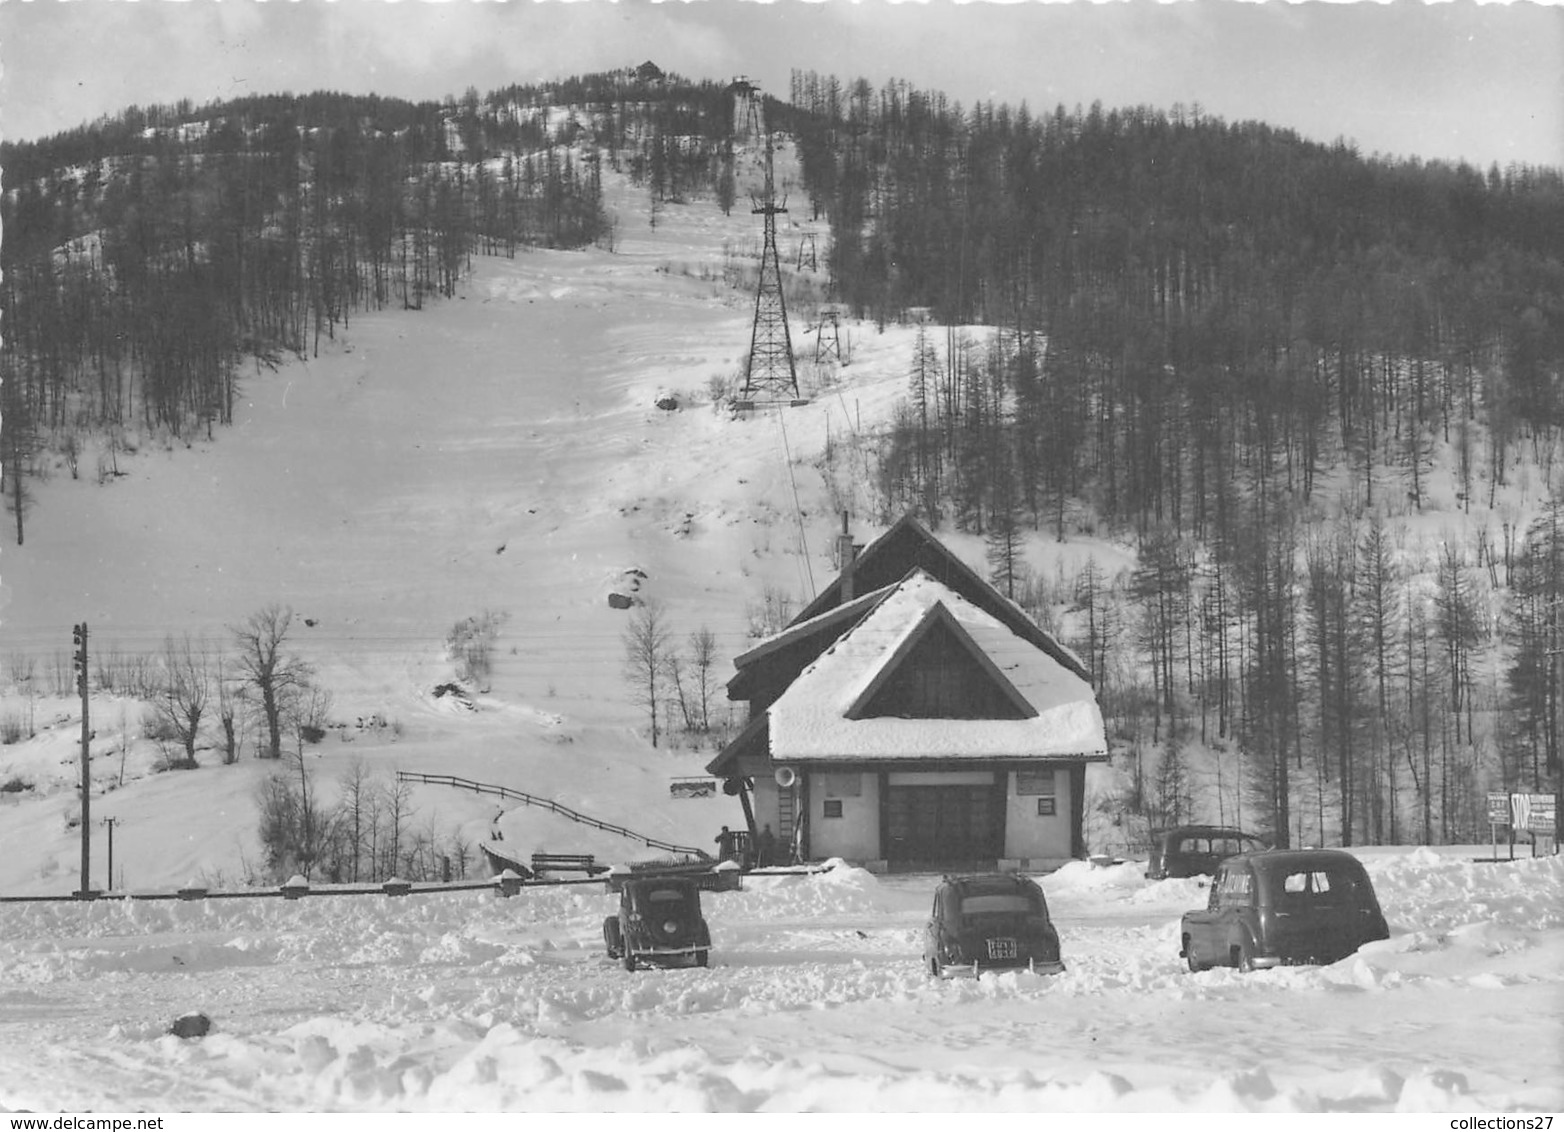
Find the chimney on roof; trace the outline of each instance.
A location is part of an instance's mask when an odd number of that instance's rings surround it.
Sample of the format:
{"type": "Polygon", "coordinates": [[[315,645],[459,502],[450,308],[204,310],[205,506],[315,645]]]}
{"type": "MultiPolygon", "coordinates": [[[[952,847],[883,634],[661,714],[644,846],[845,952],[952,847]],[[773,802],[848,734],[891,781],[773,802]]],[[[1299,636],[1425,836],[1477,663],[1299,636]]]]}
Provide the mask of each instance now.
{"type": "Polygon", "coordinates": [[[845,509],[842,513],[842,531],[836,541],[836,556],[840,571],[841,581],[841,601],[845,603],[854,597],[853,574],[853,567],[857,552],[849,527],[849,516],[845,509]]]}

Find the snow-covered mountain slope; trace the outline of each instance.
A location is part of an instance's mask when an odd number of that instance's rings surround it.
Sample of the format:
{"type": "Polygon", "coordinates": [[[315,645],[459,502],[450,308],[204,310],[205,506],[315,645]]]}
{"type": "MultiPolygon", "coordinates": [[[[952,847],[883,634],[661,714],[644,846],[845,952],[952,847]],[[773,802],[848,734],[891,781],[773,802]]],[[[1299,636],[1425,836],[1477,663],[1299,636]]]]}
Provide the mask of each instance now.
{"type": "MultiPolygon", "coordinates": [[[[24,545],[0,553],[0,714],[39,735],[0,749],[0,845],[0,893],[70,892],[80,869],[75,794],[80,708],[70,695],[71,626],[88,622],[93,666],[162,651],[167,638],[233,654],[232,627],[273,602],[296,614],[289,641],[333,698],[331,735],[307,753],[318,780],[329,786],[357,761],[384,778],[394,770],[451,775],[544,796],[607,821],[682,844],[709,845],[718,825],[743,817],[732,798],[671,800],[669,779],[699,773],[714,751],[651,749],[646,716],[623,672],[626,611],[609,607],[611,592],[659,603],[674,646],[704,627],[717,638],[712,717],[726,723],[735,709],[720,692],[768,594],[786,596],[796,611],[832,573],[831,547],[846,508],[861,540],[871,536],[866,435],[904,394],[911,330],[844,325],[849,366],[799,366],[807,406],[734,415],[716,404],[714,386],[733,387],[749,347],[758,221],[745,207],[726,217],[711,202],[659,206],[654,226],[646,192],[610,174],[606,194],[618,222],[614,250],[526,251],[514,258],[479,258],[456,300],[360,316],[314,357],[250,375],[233,426],[217,437],[150,441],[116,459],[122,475],[97,483],[91,451],[38,487],[24,545]],[[434,692],[456,674],[445,641],[458,621],[487,614],[500,622],[491,676],[471,707],[434,692]]],[[[246,756],[229,768],[207,749],[197,771],[150,775],[160,751],[143,733],[140,702],[93,693],[93,819],[116,818],[115,887],[145,888],[254,874],[260,861],[253,820],[256,782],[275,769],[246,756]]],[[[488,837],[498,800],[418,786],[414,823],[473,844],[488,837]]],[[[620,857],[635,846],[533,810],[502,819],[513,844],[620,857]]],[[[94,886],[106,884],[106,830],[94,828],[94,886]]],[[[799,354],[812,355],[803,309],[792,318],[799,354]]],[[[784,225],[779,241],[791,245],[801,229],[784,225]]],[[[806,270],[800,288],[824,286],[806,270]]]]}
{"type": "MultiPolygon", "coordinates": [[[[668,778],[698,772],[712,752],[652,750],[622,670],[625,611],[608,606],[615,590],[662,603],[675,644],[703,626],[718,637],[718,682],[746,640],[747,606],[773,586],[806,601],[809,570],[824,571],[835,524],[810,459],[833,415],[842,433],[845,400],[834,396],[790,413],[732,417],[712,406],[711,379],[732,379],[747,348],[751,299],[720,284],[724,245],[751,236],[748,212],[728,218],[708,204],[664,207],[651,229],[643,192],[618,183],[615,203],[624,233],[614,253],[531,251],[512,259],[480,259],[459,298],[416,312],[388,311],[359,318],[317,357],[251,376],[234,426],[215,441],[141,448],[108,484],[58,475],[39,490],[24,546],[4,550],[0,653],[35,659],[29,697],[15,680],[5,710],[39,728],[39,738],[0,748],[0,782],[19,778],[33,789],[0,795],[0,892],[58,892],[76,870],[73,793],[80,708],[48,692],[47,666],[68,661],[71,625],[86,620],[95,664],[115,654],[158,653],[169,635],[232,651],[231,627],[271,602],[297,614],[289,644],[315,668],[342,726],[309,755],[324,782],[358,758],[374,769],[451,774],[535,793],[649,834],[708,842],[718,825],[739,816],[735,803],[669,802],[668,778]],[[455,676],[444,642],[457,621],[489,612],[501,620],[491,679],[469,709],[434,690],[455,676]],[[677,412],[655,407],[660,394],[677,396],[677,412]]],[[[143,778],[157,753],[140,735],[140,706],[95,693],[94,781],[105,791],[92,815],[119,818],[115,883],[142,888],[220,874],[233,879],[257,864],[252,797],[265,768],[249,757],[228,768],[207,750],[197,771],[143,778]],[[180,828],[186,852],[148,843],[164,825],[180,828]]],[[[483,837],[496,805],[430,787],[416,791],[417,820],[483,837]]],[[[868,412],[894,392],[898,336],[866,345],[853,399],[868,412]]],[[[511,835],[561,850],[623,854],[628,847],[577,826],[556,830],[534,810],[511,835]]]]}

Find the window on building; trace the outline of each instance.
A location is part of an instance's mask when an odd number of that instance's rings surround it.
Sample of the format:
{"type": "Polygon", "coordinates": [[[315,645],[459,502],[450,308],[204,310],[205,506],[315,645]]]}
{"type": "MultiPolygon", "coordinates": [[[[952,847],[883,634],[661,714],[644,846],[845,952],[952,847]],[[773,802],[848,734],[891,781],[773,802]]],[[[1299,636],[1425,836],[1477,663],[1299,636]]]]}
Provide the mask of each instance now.
{"type": "Polygon", "coordinates": [[[843,815],[843,802],[839,799],[825,799],[823,802],[823,818],[841,818],[843,815]]]}

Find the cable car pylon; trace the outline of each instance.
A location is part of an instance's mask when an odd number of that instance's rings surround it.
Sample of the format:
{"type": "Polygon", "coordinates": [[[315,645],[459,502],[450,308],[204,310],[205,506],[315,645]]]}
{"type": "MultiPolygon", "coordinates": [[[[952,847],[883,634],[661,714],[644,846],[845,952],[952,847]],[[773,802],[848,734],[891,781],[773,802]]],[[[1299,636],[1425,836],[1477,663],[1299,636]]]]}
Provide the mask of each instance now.
{"type": "MultiPolygon", "coordinates": [[[[743,384],[735,408],[752,409],[763,400],[788,404],[805,404],[799,390],[784,295],[776,233],[776,216],[787,212],[785,201],[777,203],[774,184],[773,151],[770,129],[762,122],[759,134],[763,148],[764,184],[762,195],[753,201],[752,213],[763,217],[764,240],[755,302],[750,351],[746,360],[743,384]]],[[[758,90],[746,82],[742,88],[735,84],[736,94],[749,105],[746,121],[753,121],[758,105],[758,90]]]]}

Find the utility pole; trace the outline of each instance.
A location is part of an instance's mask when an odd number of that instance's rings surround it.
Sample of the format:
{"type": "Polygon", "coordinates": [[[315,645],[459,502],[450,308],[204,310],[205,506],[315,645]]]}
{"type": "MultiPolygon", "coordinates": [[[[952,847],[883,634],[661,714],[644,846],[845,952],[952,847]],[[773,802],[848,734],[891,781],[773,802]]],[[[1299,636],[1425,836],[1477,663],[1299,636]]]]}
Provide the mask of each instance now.
{"type": "Polygon", "coordinates": [[[73,626],[73,639],[77,647],[74,656],[78,686],[81,698],[81,812],[80,816],[81,840],[80,889],[77,895],[86,899],[90,892],[90,735],[88,685],[88,624],[84,622],[73,626]]]}
{"type": "Polygon", "coordinates": [[[107,853],[108,877],[105,891],[114,891],[114,827],[119,819],[109,815],[103,819],[103,823],[107,828],[107,853]]]}

